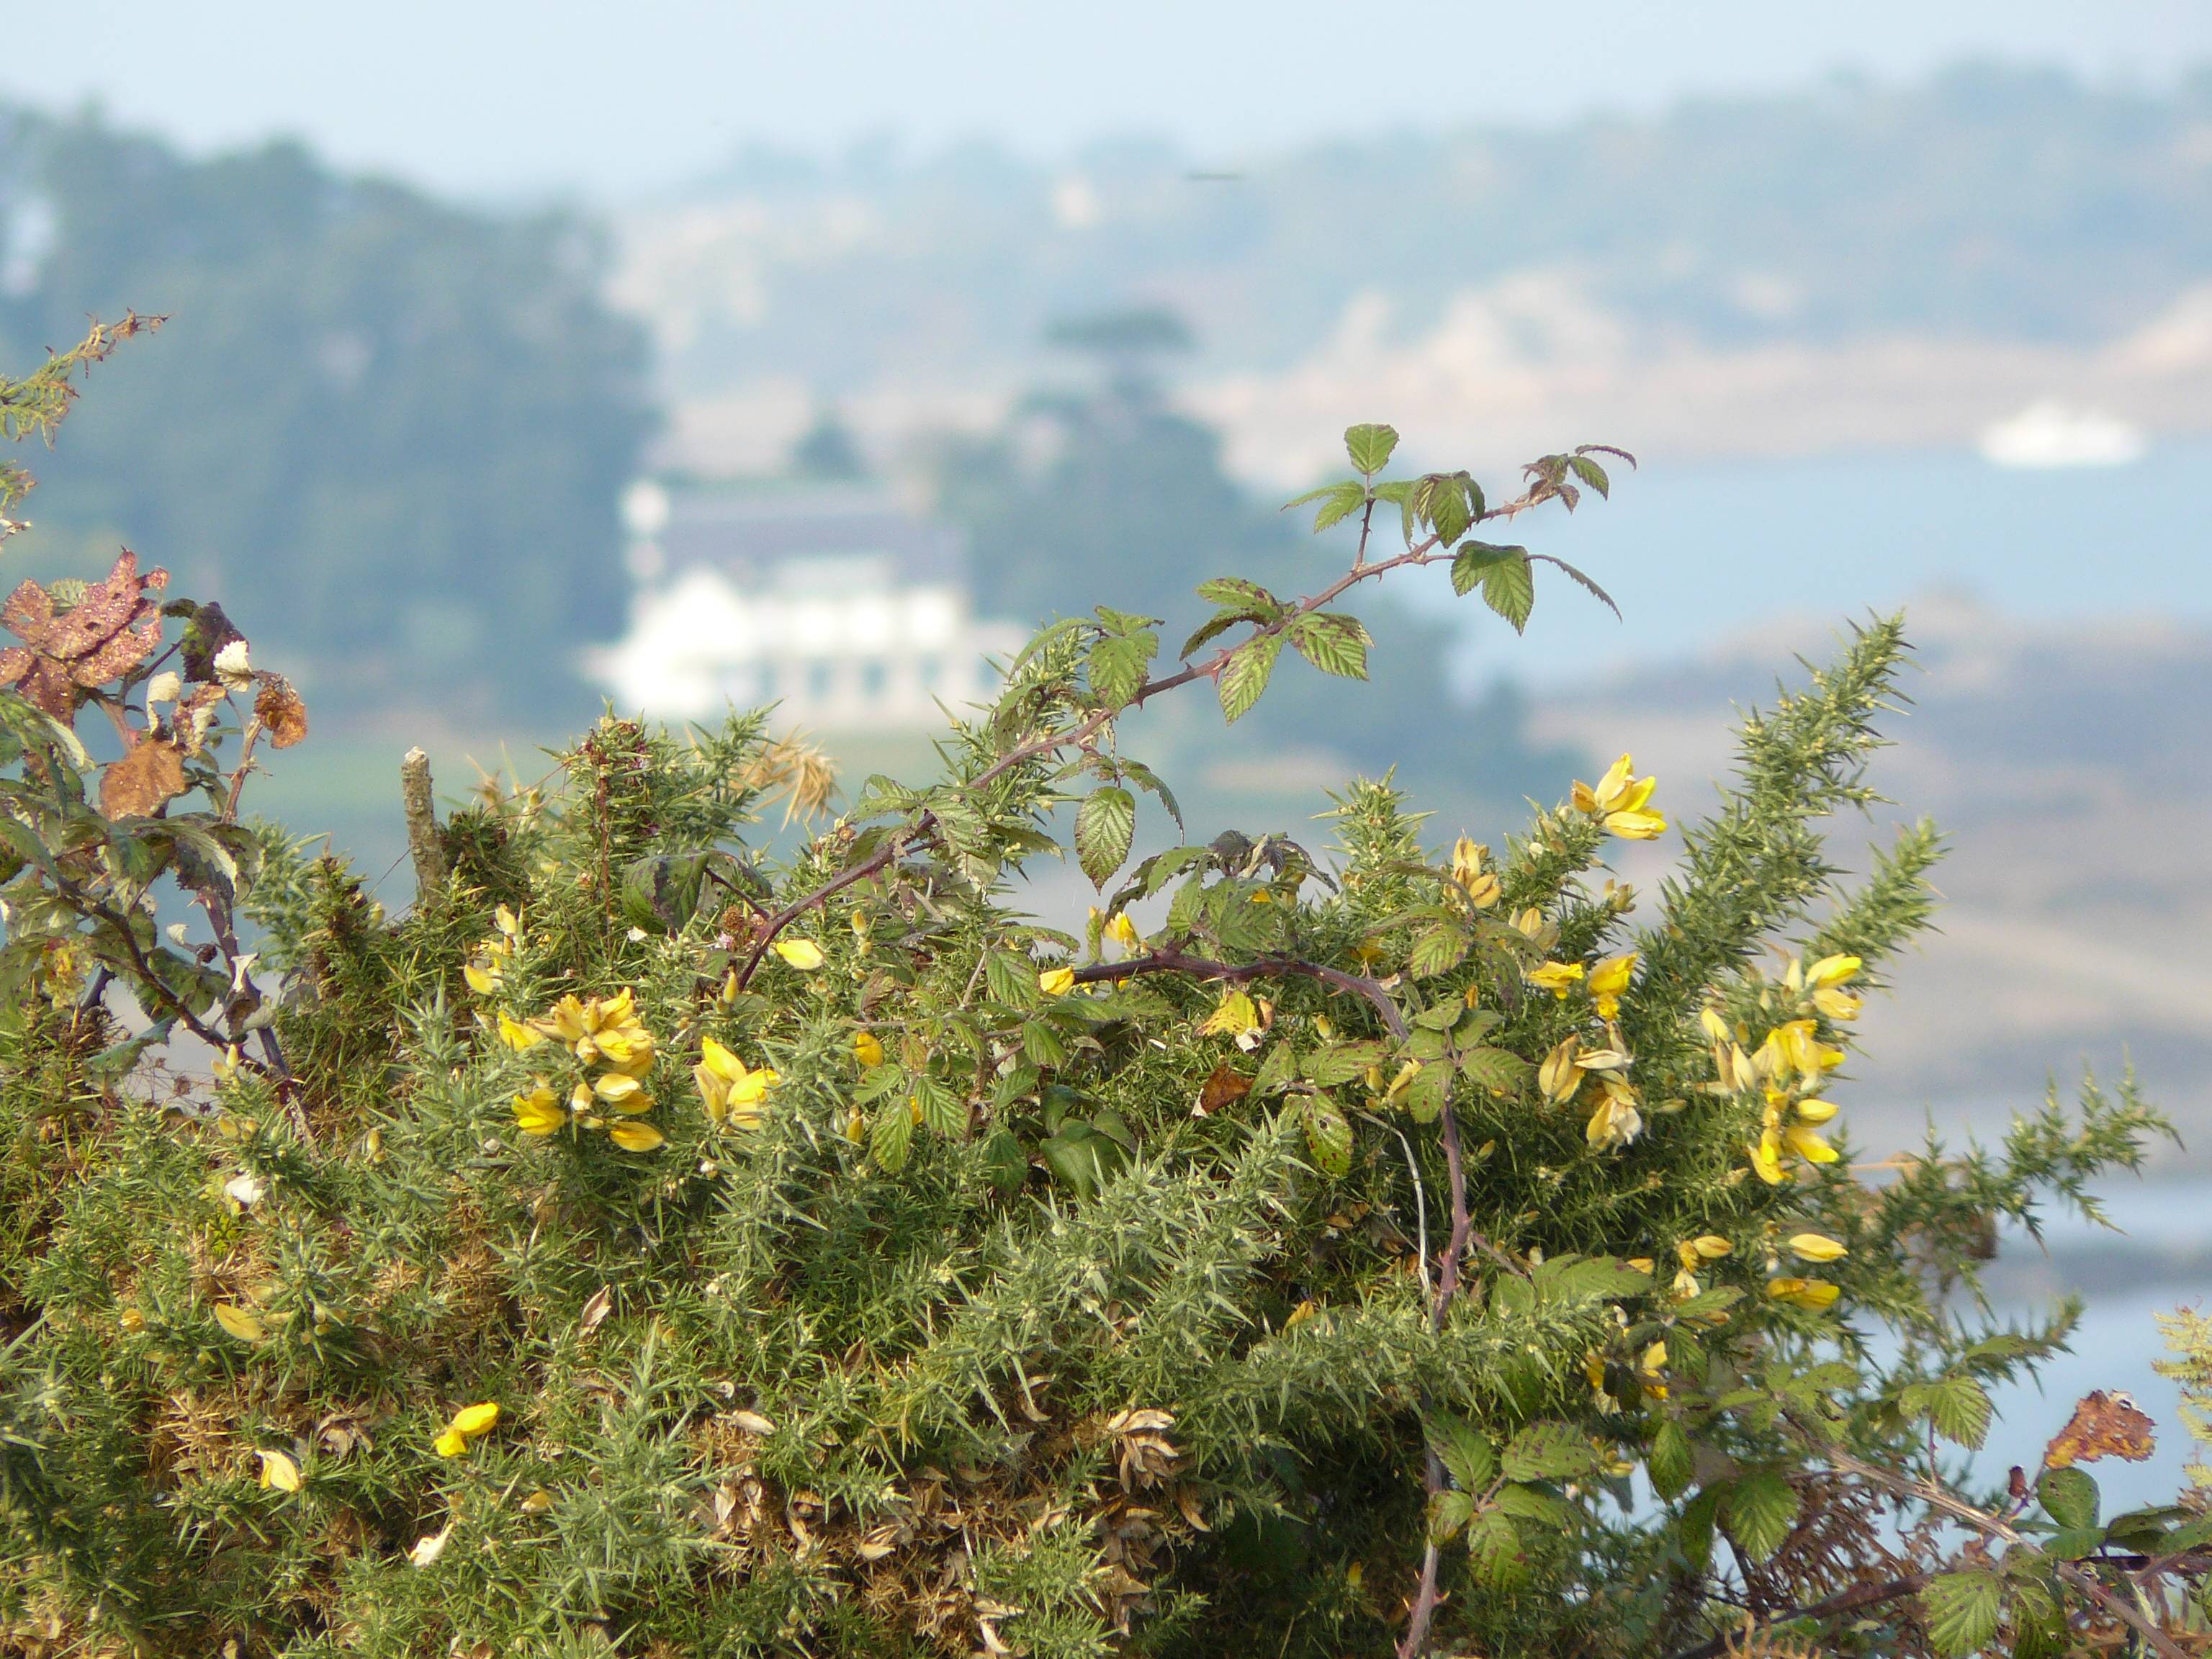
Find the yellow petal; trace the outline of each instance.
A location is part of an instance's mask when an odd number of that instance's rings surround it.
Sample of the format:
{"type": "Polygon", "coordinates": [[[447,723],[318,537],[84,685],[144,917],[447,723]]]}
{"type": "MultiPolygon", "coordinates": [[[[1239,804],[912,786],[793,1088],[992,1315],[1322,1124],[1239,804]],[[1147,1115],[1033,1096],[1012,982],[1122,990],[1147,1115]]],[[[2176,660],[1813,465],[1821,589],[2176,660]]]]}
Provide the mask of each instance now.
{"type": "Polygon", "coordinates": [[[457,1431],[448,1429],[440,1433],[433,1442],[434,1449],[439,1456],[450,1459],[461,1456],[466,1450],[467,1441],[457,1431]]]}
{"type": "Polygon", "coordinates": [[[702,1062],[693,1068],[693,1078],[709,1120],[719,1125],[726,1116],[728,1100],[728,1085],[702,1062]]]}
{"type": "Polygon", "coordinates": [[[520,924],[514,912],[507,905],[501,904],[495,908],[495,924],[501,933],[511,939],[519,938],[521,931],[520,924]]]}
{"type": "Polygon", "coordinates": [[[881,1041],[873,1032],[865,1030],[856,1032],[854,1042],[854,1056],[863,1066],[872,1067],[884,1063],[884,1050],[881,1041]]]}
{"type": "Polygon", "coordinates": [[[546,1040],[545,1034],[534,1027],[520,1023],[502,1010],[498,1016],[497,1030],[501,1041],[512,1049],[520,1052],[538,1045],[546,1040]]]}
{"type": "Polygon", "coordinates": [[[642,1093],[641,1086],[635,1078],[619,1073],[601,1075],[593,1085],[594,1091],[599,1098],[611,1103],[618,1104],[642,1093]]]}
{"type": "Polygon", "coordinates": [[[1815,1262],[1826,1263],[1840,1260],[1848,1254],[1847,1247],[1838,1241],[1820,1234],[1804,1232],[1792,1237],[1788,1242],[1791,1251],[1802,1259],[1815,1262]]]}
{"type": "Polygon", "coordinates": [[[1663,814],[1656,811],[1624,810],[1607,814],[1604,821],[1605,828],[1611,833],[1623,839],[1636,840],[1650,840],[1664,834],[1668,827],[1668,822],[1663,814]]]}
{"type": "Polygon", "coordinates": [[[567,1115],[550,1087],[542,1086],[527,1094],[515,1096],[512,1108],[518,1125],[524,1133],[536,1136],[548,1136],[558,1132],[567,1122],[567,1115]]]}
{"type": "Polygon", "coordinates": [[[1691,1241],[1691,1247],[1701,1259],[1711,1261],[1724,1258],[1732,1253],[1733,1244],[1724,1237],[1711,1233],[1696,1237],[1691,1241]]]}
{"type": "Polygon", "coordinates": [[[653,1125],[629,1119],[611,1125],[608,1131],[610,1138],[617,1146],[628,1152],[641,1152],[654,1150],[665,1145],[665,1136],[653,1125]]]}
{"type": "Polygon", "coordinates": [[[1781,1184],[1788,1176],[1781,1163],[1779,1139],[1774,1131],[1768,1130],[1763,1133],[1759,1140],[1747,1148],[1751,1155],[1751,1167],[1762,1181],[1770,1185],[1781,1184]]]}
{"type": "Polygon", "coordinates": [[[827,959],[819,945],[810,939],[779,939],[772,947],[777,956],[788,965],[801,971],[811,971],[820,969],[827,959]]]}
{"type": "Polygon", "coordinates": [[[1863,1000],[1851,992],[1821,987],[1813,992],[1813,1000],[1817,1009],[1829,1019],[1841,1023],[1855,1021],[1863,1012],[1863,1000]]]}
{"type": "Polygon", "coordinates": [[[260,1462],[259,1483],[261,1486],[287,1492],[295,1492],[301,1490],[303,1483],[301,1473],[296,1463],[286,1452],[258,1449],[256,1454],[260,1462]]]}
{"type": "Polygon", "coordinates": [[[1104,936],[1117,944],[1126,951],[1133,953],[1140,948],[1141,942],[1138,929],[1126,912],[1117,912],[1104,927],[1104,936]]]}
{"type": "Polygon", "coordinates": [[[215,1304],[213,1310],[215,1318],[226,1332],[240,1340],[253,1344],[265,1342],[268,1334],[263,1321],[249,1310],[234,1304],[222,1303],[215,1304]]]}
{"type": "Polygon", "coordinates": [[[499,1420],[501,1408],[495,1402],[480,1402],[462,1407],[454,1413],[448,1425],[450,1431],[472,1438],[489,1431],[499,1420]]]}
{"type": "Polygon", "coordinates": [[[1653,1342],[1642,1357],[1639,1368],[1646,1374],[1655,1376],[1663,1370],[1668,1362],[1668,1352],[1664,1340],[1653,1342]]]}
{"type": "Polygon", "coordinates": [[[1580,1042],[1577,1036],[1570,1036],[1560,1042],[1547,1056],[1540,1067],[1539,1075],[1540,1088],[1547,1099],[1557,1103],[1563,1103],[1573,1095],[1581,1085],[1581,1073],[1574,1063],[1580,1042]]]}
{"type": "Polygon", "coordinates": [[[1805,1099],[1796,1103],[1794,1109],[1796,1116],[1803,1124],[1816,1125],[1826,1123],[1836,1116],[1839,1109],[1834,1103],[1823,1099],[1805,1099]]]}
{"type": "Polygon", "coordinates": [[[1840,1155],[1826,1139],[1811,1129],[1794,1126],[1783,1132],[1790,1149],[1810,1164],[1825,1164],[1836,1162],[1840,1155]]]}
{"type": "Polygon", "coordinates": [[[1057,997],[1069,994],[1075,983],[1075,970],[1071,967],[1061,966],[1042,970],[1036,975],[1039,990],[1045,995],[1057,997]]]}
{"type": "Polygon", "coordinates": [[[548,1489],[541,1487],[534,1490],[519,1501],[518,1507],[523,1513],[532,1515],[542,1514],[552,1507],[553,1498],[548,1489]]]}
{"type": "Polygon", "coordinates": [[[484,967],[473,963],[463,966],[464,979],[471,990],[479,995],[488,995],[499,988],[501,981],[497,974],[484,967]]]}
{"type": "Polygon", "coordinates": [[[1806,969],[1805,977],[1808,985],[1814,988],[1837,986],[1846,982],[1857,975],[1863,966],[1862,959],[1856,956],[1838,954],[1821,958],[1806,969]]]}
{"type": "Polygon", "coordinates": [[[1599,805],[1607,811],[1613,810],[1627,787],[1633,770],[1632,756],[1623,752],[1602,776],[1594,793],[1599,805]]]}

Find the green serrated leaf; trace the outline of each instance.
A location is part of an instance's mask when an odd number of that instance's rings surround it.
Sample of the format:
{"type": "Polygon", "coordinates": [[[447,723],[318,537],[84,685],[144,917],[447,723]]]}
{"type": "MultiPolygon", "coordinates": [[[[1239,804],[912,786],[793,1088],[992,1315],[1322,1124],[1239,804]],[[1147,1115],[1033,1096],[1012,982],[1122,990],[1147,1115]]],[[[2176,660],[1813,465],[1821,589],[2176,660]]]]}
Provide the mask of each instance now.
{"type": "Polygon", "coordinates": [[[1353,1139],[1351,1125],[1334,1100],[1324,1093],[1308,1097],[1303,1110],[1303,1123],[1310,1155],[1316,1167],[1332,1177],[1341,1178],[1350,1174],[1353,1139]]]}
{"type": "Polygon", "coordinates": [[[1752,1559],[1764,1559],[1779,1547],[1788,1535],[1799,1511],[1799,1496],[1784,1476],[1775,1470],[1760,1470],[1745,1475],[1729,1488],[1724,1499],[1723,1522],[1727,1531],[1752,1559]]]}
{"type": "Polygon", "coordinates": [[[2087,1528],[2097,1526],[2100,1504],[2100,1494],[2097,1481],[2082,1469],[2070,1466],[2046,1471],[2038,1481],[2037,1494],[2046,1514],[2061,1528],[2087,1528]]]}
{"type": "Polygon", "coordinates": [[[1488,1440],[1464,1419],[1449,1412],[1439,1411],[1431,1413],[1427,1420],[1430,1442],[1454,1481],[1463,1492],[1480,1494],[1486,1490],[1498,1474],[1498,1458],[1488,1440]]]}
{"type": "Polygon", "coordinates": [[[1609,498],[1609,478],[1601,465],[1588,456],[1577,454],[1569,458],[1568,466],[1583,483],[1598,493],[1601,498],[1609,498]]]}
{"type": "Polygon", "coordinates": [[[1267,1053],[1253,1079],[1249,1093],[1257,1098],[1280,1090],[1299,1076],[1300,1053],[1287,1041],[1278,1041],[1267,1053]]]}
{"type": "Polygon", "coordinates": [[[1971,1449],[1982,1447],[1991,1420],[1991,1403],[1982,1385],[1969,1376],[1949,1376],[1929,1389],[1927,1414],[1939,1435],[1971,1449]]]}
{"type": "Polygon", "coordinates": [[[1519,1091],[1531,1069],[1528,1062],[1506,1050],[1492,1048],[1477,1048],[1463,1052],[1459,1061],[1462,1074],[1476,1085],[1498,1095],[1510,1095],[1519,1091]]]}
{"type": "Polygon", "coordinates": [[[1332,675],[1364,680],[1368,676],[1367,664],[1371,639],[1364,627],[1356,618],[1339,613],[1318,613],[1301,617],[1286,629],[1287,635],[1302,655],[1316,668],[1332,675]]]}
{"type": "Polygon", "coordinates": [[[1524,1579],[1528,1571],[1516,1528],[1502,1509],[1493,1506],[1477,1512],[1466,1530],[1472,1572],[1479,1583],[1491,1589],[1504,1589],[1524,1579]]]}
{"type": "Polygon", "coordinates": [[[1464,1490],[1447,1490],[1435,1493],[1429,1502],[1427,1534],[1431,1542],[1442,1545],[1457,1536],[1474,1516],[1475,1500],[1464,1490]]]}
{"type": "Polygon", "coordinates": [[[1408,955],[1407,971],[1415,979],[1427,978],[1449,970],[1464,959],[1471,943],[1468,934],[1458,927],[1448,924],[1427,929],[1414,939],[1408,955]]]}
{"type": "Polygon", "coordinates": [[[1672,1500],[1687,1488],[1693,1468],[1692,1449],[1686,1434],[1677,1422],[1663,1422],[1655,1435],[1646,1455],[1646,1468],[1654,1490],[1662,1499],[1672,1500]]]}
{"type": "Polygon", "coordinates": [[[1517,545],[1500,545],[1470,540],[1461,545],[1451,564],[1451,578],[1455,592],[1463,597],[1479,586],[1488,569],[1508,558],[1528,556],[1527,548],[1517,545]]]}
{"type": "Polygon", "coordinates": [[[1109,635],[1096,641],[1086,658],[1086,671],[1092,690],[1100,702],[1112,708],[1128,702],[1143,685],[1152,659],[1158,647],[1158,635],[1148,631],[1125,635],[1109,635]]]}
{"type": "Polygon", "coordinates": [[[876,1109],[870,1132],[871,1152],[876,1163],[887,1172],[896,1173],[903,1168],[909,1156],[914,1127],[912,1106],[906,1092],[894,1092],[884,1097],[876,1109]]]}
{"type": "Polygon", "coordinates": [[[1282,615],[1287,607],[1265,586],[1243,578],[1223,575],[1200,582],[1195,591],[1198,596],[1211,605],[1235,610],[1239,616],[1259,621],[1271,621],[1282,615]]]}
{"type": "Polygon", "coordinates": [[[915,1097],[920,1104],[924,1125],[939,1135],[954,1139],[964,1134],[968,1121],[968,1110],[957,1093],[932,1074],[925,1073],[917,1079],[915,1097]]]}
{"type": "Polygon", "coordinates": [[[1355,470],[1370,477],[1388,465],[1400,438],[1395,428],[1384,423],[1359,423],[1347,428],[1344,435],[1347,454],[1355,470]]]}
{"type": "Polygon", "coordinates": [[[1126,862],[1133,842],[1136,812],[1134,796],[1126,788],[1109,784],[1094,791],[1085,799],[1077,814],[1074,838],[1079,866],[1096,888],[1102,889],[1126,862]]]}
{"type": "Polygon", "coordinates": [[[1494,612],[1510,623],[1518,632],[1523,629],[1534,606],[1534,582],[1529,560],[1523,555],[1495,562],[1484,571],[1481,580],[1483,600],[1494,612]]]}
{"type": "Polygon", "coordinates": [[[1316,509],[1313,530],[1317,533],[1333,526],[1359,510],[1368,499],[1364,487],[1358,482],[1346,481],[1311,490],[1285,504],[1284,511],[1318,501],[1322,504],[1316,509]]]}
{"type": "Polygon", "coordinates": [[[1282,635],[1259,636],[1239,647],[1223,666],[1218,677],[1218,693],[1225,720],[1232,724],[1255,706],[1266,689],[1283,644],[1282,635]]]}
{"type": "Polygon", "coordinates": [[[1036,963],[1030,957],[1008,951],[994,950],[986,954],[984,963],[986,988],[993,1000],[1008,1007],[1021,1008],[1030,1006],[1039,999],[1036,963]]]}
{"type": "Polygon", "coordinates": [[[1998,1632],[2004,1596],[2001,1580],[1992,1572],[1977,1571],[1941,1573],[1931,1578],[1920,1593],[1929,1639],[1934,1652],[1947,1657],[1974,1654],[1987,1647],[1998,1632]]]}
{"type": "Polygon", "coordinates": [[[1334,1044],[1316,1051],[1308,1060],[1304,1075],[1318,1086],[1334,1086],[1360,1078],[1369,1070],[1384,1065],[1389,1051],[1382,1042],[1372,1040],[1334,1044]]]}
{"type": "Polygon", "coordinates": [[[1586,1475],[1596,1468],[1599,1455],[1586,1432],[1570,1425],[1552,1421],[1539,1421],[1522,1429],[1508,1443],[1500,1460],[1501,1471],[1509,1481],[1522,1482],[1586,1475]]]}

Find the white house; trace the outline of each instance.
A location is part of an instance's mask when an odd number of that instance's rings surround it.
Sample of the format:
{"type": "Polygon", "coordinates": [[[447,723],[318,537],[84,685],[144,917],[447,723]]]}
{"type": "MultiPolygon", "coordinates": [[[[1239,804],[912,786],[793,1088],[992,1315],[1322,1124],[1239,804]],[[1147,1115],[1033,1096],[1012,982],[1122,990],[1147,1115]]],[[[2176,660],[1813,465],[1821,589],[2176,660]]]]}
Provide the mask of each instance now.
{"type": "Polygon", "coordinates": [[[944,721],[939,702],[955,707],[992,696],[999,680],[987,657],[1008,658],[1027,638],[1021,625],[973,617],[959,532],[908,512],[881,489],[862,487],[665,487],[648,480],[633,487],[624,500],[629,565],[639,585],[624,636],[590,654],[586,665],[623,710],[671,721],[776,702],[780,724],[816,731],[933,729],[944,721]]]}

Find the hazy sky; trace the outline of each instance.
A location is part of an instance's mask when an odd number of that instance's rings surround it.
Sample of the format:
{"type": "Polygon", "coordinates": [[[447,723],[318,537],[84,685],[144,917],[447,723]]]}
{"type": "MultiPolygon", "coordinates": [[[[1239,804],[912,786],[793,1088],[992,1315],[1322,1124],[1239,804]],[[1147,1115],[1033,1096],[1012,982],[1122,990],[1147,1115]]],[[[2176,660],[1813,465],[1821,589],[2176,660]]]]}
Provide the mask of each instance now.
{"type": "Polygon", "coordinates": [[[610,194],[680,181],[751,139],[818,150],[886,131],[921,148],[978,134],[1046,153],[1109,131],[1163,133],[1218,161],[1331,133],[1571,115],[1596,106],[1647,107],[1688,92],[1779,88],[1845,65],[1898,79],[1971,52],[2061,62],[2094,75],[2161,82],[2180,65],[2212,60],[2212,0],[3,0],[8,42],[0,92],[54,105],[97,96],[114,116],[205,147],[289,131],[341,160],[474,193],[580,188],[610,194]]]}

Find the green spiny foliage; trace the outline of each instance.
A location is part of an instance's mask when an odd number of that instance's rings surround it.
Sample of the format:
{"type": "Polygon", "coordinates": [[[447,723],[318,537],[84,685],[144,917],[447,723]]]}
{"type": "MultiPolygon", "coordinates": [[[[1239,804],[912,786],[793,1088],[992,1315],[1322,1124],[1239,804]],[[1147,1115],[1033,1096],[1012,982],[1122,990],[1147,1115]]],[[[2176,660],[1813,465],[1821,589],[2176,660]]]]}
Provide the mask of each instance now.
{"type": "MultiPolygon", "coordinates": [[[[2178,1513],[2098,1531],[2065,1480],[2033,1498],[1960,1497],[1927,1449],[1986,1434],[1988,1382],[2033,1365],[2064,1333],[1993,1328],[1970,1295],[1989,1229],[2071,1203],[2160,1127],[2129,1091],[2024,1120],[1999,1151],[1929,1149],[1863,1181],[1829,1123],[1864,984],[1928,921],[1934,832],[1911,832],[1856,887],[1838,883],[1818,821],[1869,798],[1863,775],[1905,647],[1887,620],[1745,731],[1741,770],[1651,906],[1604,872],[1611,842],[1667,834],[1663,802],[1625,757],[1494,854],[1463,838],[1443,850],[1388,781],[1352,783],[1328,816],[1329,848],[1237,831],[1131,861],[1143,795],[1175,817],[1169,787],[1114,740],[1126,709],[1207,680],[1235,720],[1285,648],[1356,677],[1366,635],[1338,601],[1390,570],[1438,562],[1517,627],[1541,556],[1469,540],[1474,526],[1609,484],[1591,450],[1534,463],[1522,496],[1494,508],[1464,473],[1384,480],[1394,432],[1348,434],[1357,478],[1323,494],[1321,517],[1360,526],[1342,579],[1296,600],[1225,577],[1200,589],[1218,613],[1166,667],[1149,619],[1113,612],[1048,629],[1012,665],[1000,700],[950,730],[934,786],[870,780],[850,812],[779,860],[757,825],[777,788],[817,802],[823,781],[750,715],[684,738],[610,717],[566,753],[548,787],[497,790],[441,828],[445,882],[390,916],[343,866],[235,817],[244,762],[225,773],[147,654],[57,708],[9,696],[12,878],[1,1045],[0,1627],[23,1653],[884,1655],[1714,1653],[1743,1614],[1873,1654],[2099,1635],[2195,1559],[2178,1513]],[[1073,806],[1075,856],[1108,898],[1080,939],[1023,915],[1012,882],[1073,806]],[[179,787],[93,799],[69,723],[96,704],[138,749],[176,750],[179,787]],[[2050,1544],[1992,1559],[1875,1524],[1897,1497],[2050,1544]],[[206,939],[156,932],[146,896],[165,873],[199,898],[206,939]],[[113,988],[165,1016],[149,1042],[118,1041],[113,988]],[[171,1033],[211,1045],[213,1076],[171,1068],[171,1033]],[[1371,553],[1381,505],[1399,507],[1404,550],[1371,553]]],[[[254,685],[241,744],[293,717],[238,659],[190,695],[212,710],[254,685]]]]}

